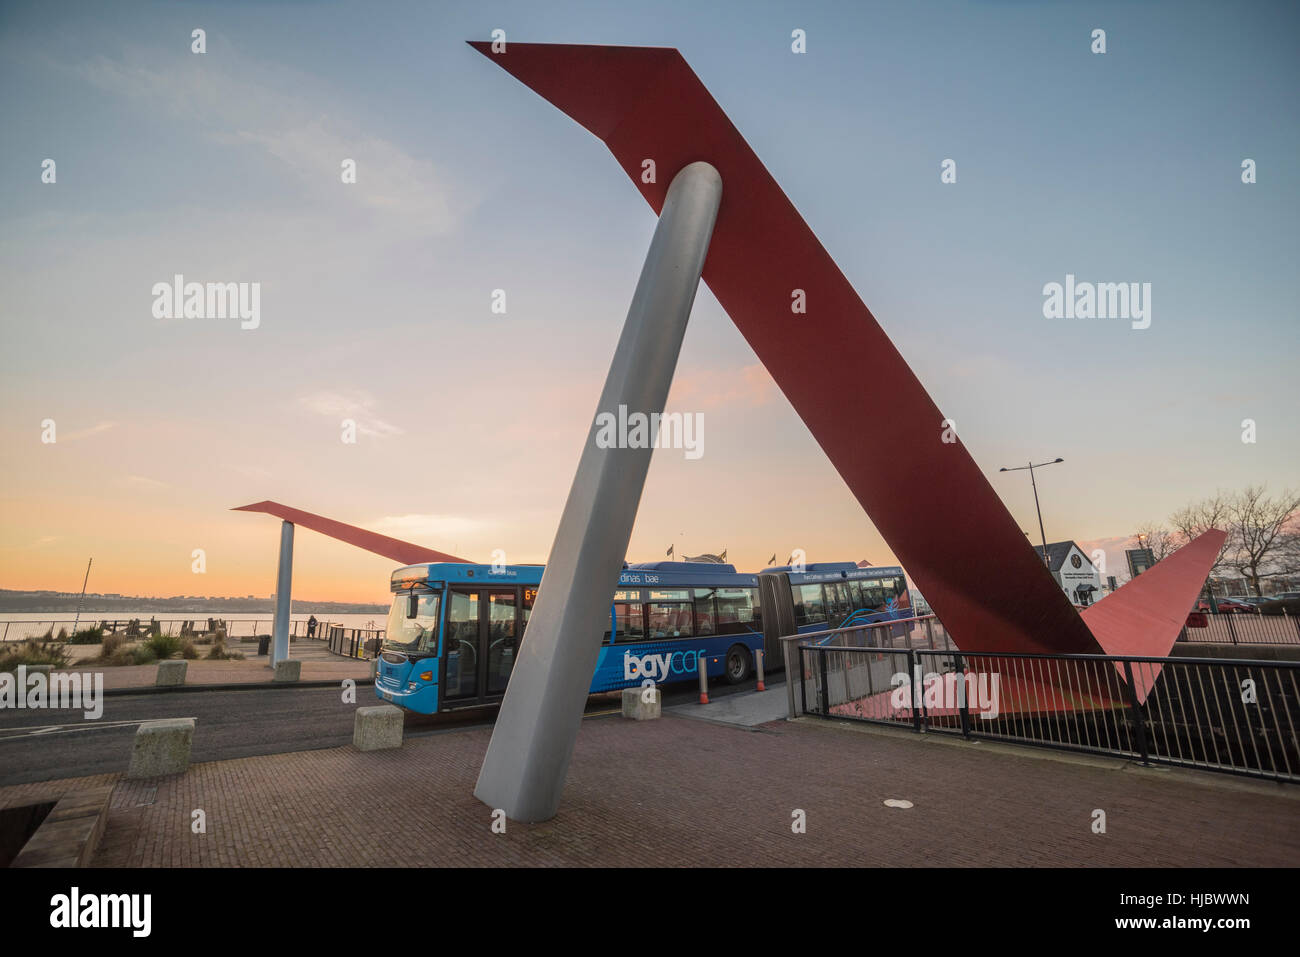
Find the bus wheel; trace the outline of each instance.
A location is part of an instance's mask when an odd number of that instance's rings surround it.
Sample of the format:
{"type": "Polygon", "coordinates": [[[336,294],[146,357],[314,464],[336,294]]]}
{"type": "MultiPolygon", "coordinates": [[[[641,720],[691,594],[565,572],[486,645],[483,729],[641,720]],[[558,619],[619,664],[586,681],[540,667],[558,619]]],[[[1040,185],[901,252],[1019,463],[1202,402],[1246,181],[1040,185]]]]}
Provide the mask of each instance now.
{"type": "Polygon", "coordinates": [[[724,675],[727,684],[740,684],[749,678],[751,671],[751,655],[745,646],[737,644],[732,646],[727,652],[724,675]]]}

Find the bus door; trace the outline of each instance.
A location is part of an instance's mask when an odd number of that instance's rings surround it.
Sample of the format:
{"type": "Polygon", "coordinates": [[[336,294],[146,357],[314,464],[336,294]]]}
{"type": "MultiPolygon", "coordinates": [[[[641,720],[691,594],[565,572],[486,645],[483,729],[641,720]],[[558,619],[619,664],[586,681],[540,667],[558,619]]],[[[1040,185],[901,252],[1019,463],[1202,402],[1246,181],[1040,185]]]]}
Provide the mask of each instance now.
{"type": "Polygon", "coordinates": [[[513,587],[484,587],[456,585],[449,588],[445,631],[443,640],[442,697],[450,707],[463,707],[496,701],[503,695],[518,652],[519,639],[527,614],[521,612],[517,589],[513,587]]]}

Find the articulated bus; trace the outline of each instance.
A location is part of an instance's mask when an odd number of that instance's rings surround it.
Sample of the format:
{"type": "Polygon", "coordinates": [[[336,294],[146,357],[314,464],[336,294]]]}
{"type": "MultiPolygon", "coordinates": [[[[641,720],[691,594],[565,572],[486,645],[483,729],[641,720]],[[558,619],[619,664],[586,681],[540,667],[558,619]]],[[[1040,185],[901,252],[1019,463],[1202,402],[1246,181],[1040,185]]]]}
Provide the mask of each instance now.
{"type": "MultiPolygon", "coordinates": [[[[897,566],[875,566],[859,567],[852,562],[808,563],[800,568],[785,566],[770,568],[760,574],[764,601],[773,611],[767,616],[773,643],[785,635],[822,631],[853,625],[912,617],[911,600],[903,570],[897,566]]],[[[779,656],[779,648],[771,651],[774,662],[779,656]]]]}
{"type": "MultiPolygon", "coordinates": [[[[624,566],[610,606],[610,616],[590,691],[594,694],[638,686],[648,676],[659,684],[697,679],[701,660],[708,676],[740,684],[752,675],[756,652],[762,648],[771,667],[781,668],[780,636],[866,620],[907,617],[907,591],[901,568],[858,568],[852,563],[829,563],[768,569],[758,575],[741,573],[727,563],[665,561],[624,566]]],[[[375,696],[409,710],[427,714],[498,704],[504,695],[544,570],[542,566],[435,563],[400,567],[389,582],[394,599],[377,665],[375,696]]]]}

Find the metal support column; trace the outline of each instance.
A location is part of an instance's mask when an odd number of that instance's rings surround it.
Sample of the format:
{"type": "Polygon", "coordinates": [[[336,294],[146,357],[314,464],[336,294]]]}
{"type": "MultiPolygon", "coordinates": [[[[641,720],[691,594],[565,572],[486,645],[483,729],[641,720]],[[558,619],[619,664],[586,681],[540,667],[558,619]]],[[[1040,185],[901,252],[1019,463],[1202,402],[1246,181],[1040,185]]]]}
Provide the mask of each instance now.
{"type": "Polygon", "coordinates": [[[291,609],[291,590],[294,524],[283,520],[281,536],[276,591],[276,603],[271,646],[271,666],[289,657],[289,625],[291,609]]]}
{"type": "Polygon", "coordinates": [[[555,816],[610,612],[653,448],[600,446],[601,420],[606,413],[622,424],[632,415],[663,412],[717,214],[723,184],[717,171],[707,163],[695,161],[673,178],[638,282],[546,566],[545,571],[474,792],[478,799],[516,821],[541,821],[555,816]]]}

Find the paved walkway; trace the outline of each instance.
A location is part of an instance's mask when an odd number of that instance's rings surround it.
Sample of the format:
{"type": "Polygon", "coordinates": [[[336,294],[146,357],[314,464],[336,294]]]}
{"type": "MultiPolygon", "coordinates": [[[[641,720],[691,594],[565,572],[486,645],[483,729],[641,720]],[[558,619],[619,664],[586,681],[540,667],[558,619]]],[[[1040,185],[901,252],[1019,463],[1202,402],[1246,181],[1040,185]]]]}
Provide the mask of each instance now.
{"type": "Polygon", "coordinates": [[[1187,772],[1123,769],[1117,761],[1052,759],[982,744],[942,743],[912,735],[807,719],[748,729],[672,716],[641,723],[608,716],[584,721],[559,816],[541,825],[509,823],[506,835],[492,834],[490,811],[471,796],[490,732],[485,728],[411,738],[398,750],[362,753],[347,747],[193,765],[185,775],[132,783],[110,775],[0,788],[0,807],[29,803],[97,782],[118,784],[96,866],[565,865],[778,866],[1044,866],[1295,866],[1300,863],[1300,790],[1187,772]],[[206,813],[207,834],[190,833],[195,808],[206,813]],[[1092,832],[1094,808],[1107,812],[1107,833],[1092,832]],[[807,833],[792,833],[792,811],[806,812],[807,833]],[[914,802],[909,810],[884,806],[890,797],[914,802]]]}
{"type": "MultiPolygon", "coordinates": [[[[257,656],[257,643],[232,641],[226,645],[229,650],[241,652],[247,656],[244,660],[211,661],[200,659],[188,661],[186,685],[215,685],[268,683],[273,679],[268,656],[257,656]]],[[[341,681],[346,678],[361,680],[370,678],[370,662],[363,660],[341,657],[330,652],[323,642],[302,640],[291,643],[291,656],[302,660],[301,681],[341,681]]],[[[97,654],[97,646],[68,646],[74,653],[74,659],[67,671],[103,673],[105,690],[154,687],[157,675],[157,664],[125,666],[102,666],[75,653],[87,648],[97,654]]],[[[205,654],[210,646],[199,646],[200,651],[205,654]]]]}
{"type": "Polygon", "coordinates": [[[692,703],[669,706],[664,711],[683,717],[709,721],[715,721],[747,727],[754,727],[786,717],[789,712],[788,701],[785,683],[780,683],[762,692],[752,692],[712,697],[708,706],[692,703]]]}

